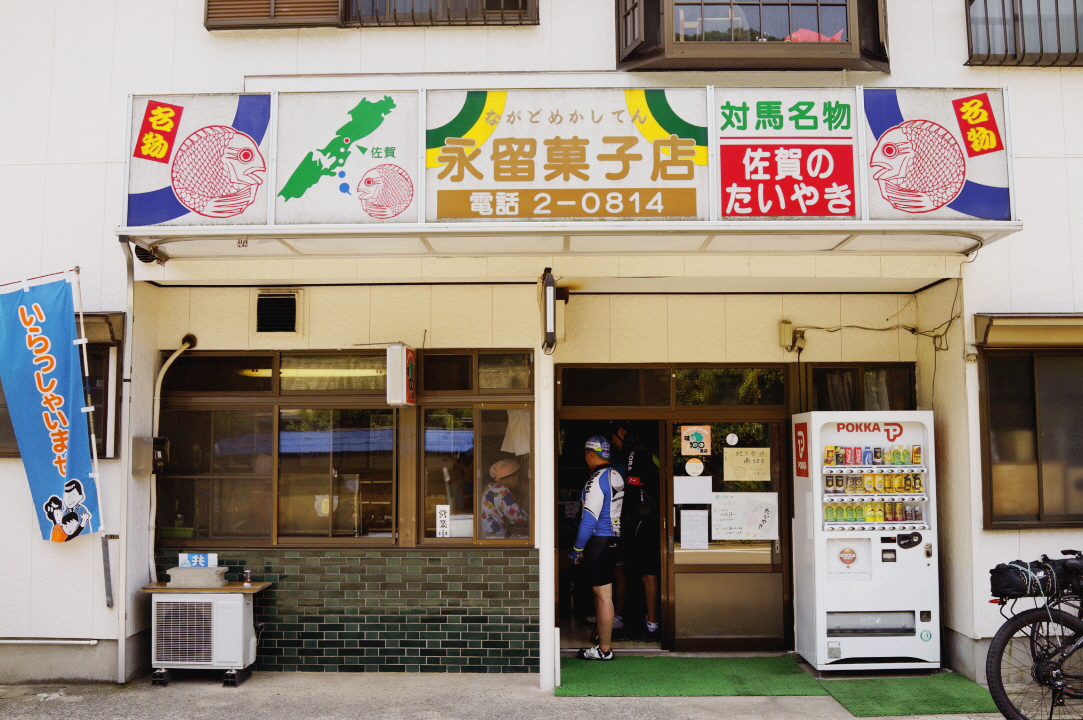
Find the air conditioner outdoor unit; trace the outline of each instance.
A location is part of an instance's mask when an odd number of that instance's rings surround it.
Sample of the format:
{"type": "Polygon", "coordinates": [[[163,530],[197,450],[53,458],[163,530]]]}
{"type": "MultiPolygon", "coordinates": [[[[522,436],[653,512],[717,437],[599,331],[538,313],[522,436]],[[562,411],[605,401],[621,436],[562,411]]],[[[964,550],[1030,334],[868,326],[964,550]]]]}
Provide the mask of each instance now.
{"type": "Polygon", "coordinates": [[[168,683],[167,669],[226,669],[226,683],[231,685],[230,679],[253,663],[256,657],[257,643],[253,621],[253,596],[248,594],[155,593],[152,597],[152,666],[158,676],[168,683]]]}

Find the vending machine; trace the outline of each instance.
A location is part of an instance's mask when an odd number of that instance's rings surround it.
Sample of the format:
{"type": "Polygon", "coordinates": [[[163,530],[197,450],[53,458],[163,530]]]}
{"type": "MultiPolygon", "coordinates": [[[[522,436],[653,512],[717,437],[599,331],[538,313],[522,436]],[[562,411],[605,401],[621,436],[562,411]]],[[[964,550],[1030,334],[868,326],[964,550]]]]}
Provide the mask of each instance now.
{"type": "Polygon", "coordinates": [[[932,413],[927,411],[892,412],[813,412],[793,416],[794,490],[793,553],[796,651],[819,671],[848,670],[940,668],[940,636],[935,456],[932,413]]]}

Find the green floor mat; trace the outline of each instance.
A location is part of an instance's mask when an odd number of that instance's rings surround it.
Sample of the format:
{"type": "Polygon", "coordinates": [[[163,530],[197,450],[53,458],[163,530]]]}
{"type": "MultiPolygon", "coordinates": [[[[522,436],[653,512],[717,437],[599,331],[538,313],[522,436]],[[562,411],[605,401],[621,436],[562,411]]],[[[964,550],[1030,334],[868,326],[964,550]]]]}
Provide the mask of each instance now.
{"type": "Polygon", "coordinates": [[[831,680],[821,681],[820,685],[855,717],[867,717],[969,713],[998,713],[987,689],[958,674],[942,673],[928,677],[831,680]]]}
{"type": "Polygon", "coordinates": [[[792,656],[739,658],[701,658],[618,655],[613,661],[587,661],[572,657],[561,659],[561,686],[555,689],[556,696],[605,696],[609,697],[688,696],[817,696],[828,694],[813,677],[799,667],[792,656]]]}

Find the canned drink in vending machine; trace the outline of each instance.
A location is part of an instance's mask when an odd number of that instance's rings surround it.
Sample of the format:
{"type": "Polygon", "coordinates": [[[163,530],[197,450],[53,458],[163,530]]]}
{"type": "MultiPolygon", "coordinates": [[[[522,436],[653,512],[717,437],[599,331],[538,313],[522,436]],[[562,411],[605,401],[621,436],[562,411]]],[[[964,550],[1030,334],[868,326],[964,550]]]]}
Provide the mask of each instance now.
{"type": "Polygon", "coordinates": [[[905,522],[914,522],[914,507],[911,505],[906,505],[904,511],[904,518],[905,522]]]}
{"type": "Polygon", "coordinates": [[[870,474],[862,475],[863,481],[863,492],[871,494],[875,492],[875,476],[870,474]]]}
{"type": "Polygon", "coordinates": [[[825,494],[827,495],[834,494],[835,490],[835,480],[832,476],[828,476],[825,481],[825,494]]]}
{"type": "Polygon", "coordinates": [[[856,465],[861,465],[863,457],[863,451],[861,447],[853,447],[854,463],[856,465]]]}
{"type": "Polygon", "coordinates": [[[840,466],[846,464],[845,459],[845,448],[841,446],[836,446],[835,450],[836,454],[835,465],[840,466]]]}
{"type": "Polygon", "coordinates": [[[884,465],[884,460],[883,449],[879,447],[873,447],[873,465],[884,465]]]}
{"type": "Polygon", "coordinates": [[[855,513],[855,522],[864,522],[866,518],[865,513],[865,504],[861,503],[854,503],[855,513]]]}
{"type": "Polygon", "coordinates": [[[879,494],[885,492],[884,477],[883,475],[874,475],[874,491],[879,494]]]}
{"type": "Polygon", "coordinates": [[[867,466],[873,466],[873,453],[872,448],[867,446],[868,447],[864,447],[862,454],[862,465],[867,466]]]}
{"type": "Polygon", "coordinates": [[[905,519],[905,507],[904,503],[895,503],[895,522],[903,522],[905,519]]]}
{"type": "Polygon", "coordinates": [[[907,445],[901,446],[901,454],[902,460],[901,464],[906,465],[911,465],[911,447],[907,445]]]}
{"type": "Polygon", "coordinates": [[[835,466],[835,446],[826,446],[824,449],[824,466],[835,466]]]}
{"type": "Polygon", "coordinates": [[[912,464],[917,465],[922,465],[922,445],[913,445],[911,454],[912,464]]]}
{"type": "Polygon", "coordinates": [[[843,448],[844,456],[844,465],[851,465],[855,464],[853,460],[853,448],[848,446],[843,448]]]}
{"type": "Polygon", "coordinates": [[[915,492],[913,480],[910,475],[906,475],[905,478],[904,492],[909,493],[915,492]]]}
{"type": "Polygon", "coordinates": [[[920,473],[913,475],[913,492],[917,493],[921,493],[925,492],[923,485],[922,476],[920,473]]]}

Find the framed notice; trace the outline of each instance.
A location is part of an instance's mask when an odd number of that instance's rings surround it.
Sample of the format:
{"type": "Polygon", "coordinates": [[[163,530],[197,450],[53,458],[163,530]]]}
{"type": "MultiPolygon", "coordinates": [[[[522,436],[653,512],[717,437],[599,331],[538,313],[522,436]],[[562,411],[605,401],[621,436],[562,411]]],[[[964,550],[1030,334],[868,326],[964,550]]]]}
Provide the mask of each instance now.
{"type": "Polygon", "coordinates": [[[723,452],[723,481],[732,482],[752,481],[765,482],[770,481],[770,448],[738,448],[724,447],[723,452]]]}
{"type": "Polygon", "coordinates": [[[711,427],[707,425],[682,425],[680,429],[681,445],[681,454],[685,456],[703,456],[711,454],[711,427]]]}
{"type": "Polygon", "coordinates": [[[778,540],[778,493],[713,493],[711,505],[711,540],[778,540]]]}

